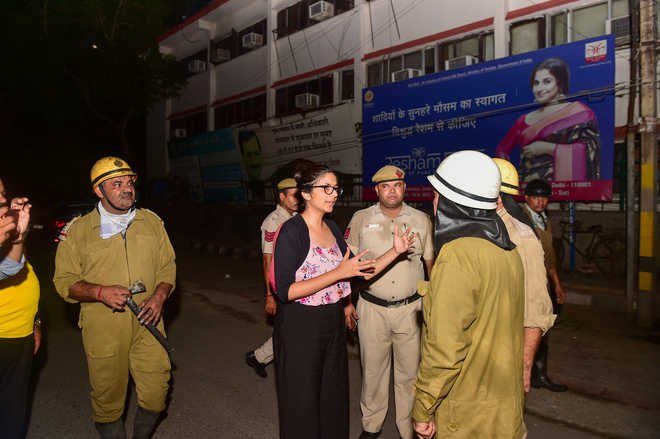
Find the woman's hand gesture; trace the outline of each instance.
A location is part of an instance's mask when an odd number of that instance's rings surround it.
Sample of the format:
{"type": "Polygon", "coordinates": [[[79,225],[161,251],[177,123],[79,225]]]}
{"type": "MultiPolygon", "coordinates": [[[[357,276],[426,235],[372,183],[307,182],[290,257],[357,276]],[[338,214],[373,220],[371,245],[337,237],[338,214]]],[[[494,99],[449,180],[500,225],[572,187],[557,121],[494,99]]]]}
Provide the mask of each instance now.
{"type": "Polygon", "coordinates": [[[408,252],[411,249],[415,239],[415,234],[410,230],[405,230],[400,234],[398,225],[395,225],[393,241],[393,247],[397,254],[400,254],[408,252]]]}
{"type": "Polygon", "coordinates": [[[363,276],[367,273],[374,270],[376,261],[371,259],[362,261],[360,259],[370,250],[365,250],[350,258],[350,249],[347,250],[342,261],[338,267],[342,274],[342,278],[345,279],[358,276],[363,276]]]}

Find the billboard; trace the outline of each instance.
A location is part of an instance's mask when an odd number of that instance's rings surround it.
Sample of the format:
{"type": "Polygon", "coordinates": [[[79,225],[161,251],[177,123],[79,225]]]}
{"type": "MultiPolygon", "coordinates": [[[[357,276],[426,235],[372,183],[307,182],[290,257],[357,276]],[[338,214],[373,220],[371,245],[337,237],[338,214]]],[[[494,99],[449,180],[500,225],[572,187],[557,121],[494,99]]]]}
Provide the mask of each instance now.
{"type": "MultiPolygon", "coordinates": [[[[491,156],[509,159],[519,170],[522,186],[537,177],[552,183],[554,200],[611,200],[612,194],[614,143],[614,39],[608,35],[544,49],[363,90],[363,174],[365,183],[382,165],[391,164],[406,170],[407,200],[427,200],[432,198],[432,191],[425,177],[433,173],[444,157],[453,152],[466,149],[479,150],[491,156]]],[[[375,199],[374,191],[364,186],[363,199],[375,199]]]]}
{"type": "Polygon", "coordinates": [[[269,181],[279,168],[297,159],[305,159],[326,164],[336,171],[347,174],[360,174],[360,144],[356,128],[359,119],[354,115],[355,109],[353,105],[340,105],[312,116],[281,123],[275,126],[238,130],[238,142],[243,155],[248,181],[269,181]]]}
{"type": "Polygon", "coordinates": [[[230,129],[223,129],[215,131],[206,132],[171,142],[169,146],[170,166],[172,175],[184,178],[190,186],[191,198],[196,201],[240,201],[245,200],[245,191],[242,185],[241,153],[236,145],[234,130],[230,129]]]}

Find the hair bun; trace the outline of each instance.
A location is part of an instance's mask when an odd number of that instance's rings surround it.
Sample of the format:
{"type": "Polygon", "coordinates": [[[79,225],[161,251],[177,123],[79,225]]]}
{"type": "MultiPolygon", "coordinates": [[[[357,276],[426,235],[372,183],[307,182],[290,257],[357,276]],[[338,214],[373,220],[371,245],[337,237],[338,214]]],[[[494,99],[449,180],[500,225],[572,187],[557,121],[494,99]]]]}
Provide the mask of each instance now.
{"type": "Polygon", "coordinates": [[[306,159],[298,159],[295,164],[293,168],[293,177],[300,187],[301,180],[304,174],[313,167],[318,164],[314,162],[306,159]]]}

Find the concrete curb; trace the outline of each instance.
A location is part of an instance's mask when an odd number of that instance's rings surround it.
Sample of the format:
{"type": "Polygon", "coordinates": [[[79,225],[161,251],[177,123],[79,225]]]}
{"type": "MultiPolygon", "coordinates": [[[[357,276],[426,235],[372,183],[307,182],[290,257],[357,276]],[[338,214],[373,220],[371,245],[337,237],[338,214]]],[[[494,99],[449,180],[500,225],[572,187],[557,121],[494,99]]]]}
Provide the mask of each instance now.
{"type": "Polygon", "coordinates": [[[577,429],[611,438],[646,438],[651,439],[656,438],[660,429],[660,410],[643,409],[627,405],[614,401],[608,401],[570,391],[562,393],[555,393],[542,389],[532,389],[526,399],[526,411],[533,415],[577,429]]]}

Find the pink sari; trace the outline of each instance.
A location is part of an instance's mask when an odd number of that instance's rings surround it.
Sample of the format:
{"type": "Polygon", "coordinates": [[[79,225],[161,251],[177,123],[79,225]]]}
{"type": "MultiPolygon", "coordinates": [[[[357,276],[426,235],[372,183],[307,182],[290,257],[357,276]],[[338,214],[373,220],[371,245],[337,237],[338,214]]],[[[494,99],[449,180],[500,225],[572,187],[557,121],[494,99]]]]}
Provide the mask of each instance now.
{"type": "Polygon", "coordinates": [[[521,147],[520,175],[523,182],[538,178],[557,181],[600,180],[600,138],[596,116],[590,108],[580,102],[572,102],[561,109],[530,125],[525,121],[526,115],[520,116],[496,148],[496,156],[508,159],[513,149],[517,146],[521,147]],[[544,141],[556,144],[552,154],[525,154],[525,147],[537,141],[544,141]]]}

